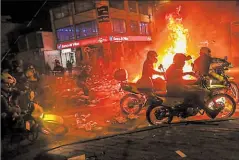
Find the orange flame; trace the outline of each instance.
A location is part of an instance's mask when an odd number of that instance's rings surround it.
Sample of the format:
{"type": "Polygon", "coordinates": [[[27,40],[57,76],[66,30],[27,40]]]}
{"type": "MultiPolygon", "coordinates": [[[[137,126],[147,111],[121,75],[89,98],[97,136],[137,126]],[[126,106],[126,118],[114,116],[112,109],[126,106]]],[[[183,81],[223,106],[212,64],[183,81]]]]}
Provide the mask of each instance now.
{"type": "MultiPolygon", "coordinates": [[[[183,23],[182,25],[182,20],[183,20],[179,13],[180,13],[181,9],[181,7],[180,5],[177,9],[176,7],[176,12],[174,13],[169,14],[165,17],[168,23],[167,24],[167,28],[169,32],[170,32],[168,37],[170,42],[170,46],[164,50],[164,55],[163,57],[161,52],[159,56],[158,54],[158,62],[154,65],[154,69],[157,70],[159,65],[162,64],[166,70],[173,62],[173,58],[176,53],[182,53],[186,54],[187,52],[187,45],[188,29],[185,29],[183,23]]],[[[190,62],[187,62],[184,67],[183,70],[184,72],[188,72],[192,71],[192,66],[191,68],[190,62]]],[[[133,81],[134,82],[136,82],[140,77],[141,76],[136,76],[133,81]]],[[[185,76],[182,78],[187,79],[192,79],[192,77],[190,76],[185,76]]],[[[153,78],[154,79],[162,76],[154,75],[153,78]]]]}

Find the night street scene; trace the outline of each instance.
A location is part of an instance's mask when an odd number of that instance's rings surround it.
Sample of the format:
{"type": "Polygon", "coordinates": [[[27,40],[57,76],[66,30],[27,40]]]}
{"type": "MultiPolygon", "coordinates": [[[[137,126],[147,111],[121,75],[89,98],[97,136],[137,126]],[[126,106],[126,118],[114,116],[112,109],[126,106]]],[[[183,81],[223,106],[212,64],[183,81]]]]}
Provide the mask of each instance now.
{"type": "Polygon", "coordinates": [[[6,160],[177,160],[181,159],[190,160],[239,160],[239,1],[206,1],[148,0],[3,0],[1,4],[1,153],[1,159],[6,160]]]}

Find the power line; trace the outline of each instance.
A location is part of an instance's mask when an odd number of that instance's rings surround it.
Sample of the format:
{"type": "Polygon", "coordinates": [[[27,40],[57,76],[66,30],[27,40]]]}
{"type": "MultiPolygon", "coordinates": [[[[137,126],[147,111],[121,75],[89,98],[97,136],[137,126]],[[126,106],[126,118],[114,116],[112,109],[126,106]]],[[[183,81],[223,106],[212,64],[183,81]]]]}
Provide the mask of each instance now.
{"type": "MultiPolygon", "coordinates": [[[[31,25],[33,21],[44,6],[46,4],[48,0],[45,0],[44,2],[35,14],[31,20],[27,25],[27,28],[31,25]]],[[[10,47],[7,52],[3,57],[1,60],[1,64],[5,58],[9,53],[11,51],[11,47],[10,47]]],[[[16,40],[15,39],[14,46],[16,44],[20,37],[20,34],[16,40]]]]}

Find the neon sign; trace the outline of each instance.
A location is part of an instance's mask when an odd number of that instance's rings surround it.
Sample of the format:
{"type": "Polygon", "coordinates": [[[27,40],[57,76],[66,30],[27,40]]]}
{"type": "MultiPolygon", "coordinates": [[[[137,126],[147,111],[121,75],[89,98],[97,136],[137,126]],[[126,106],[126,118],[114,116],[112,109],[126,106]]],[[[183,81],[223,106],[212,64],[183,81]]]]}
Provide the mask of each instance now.
{"type": "Polygon", "coordinates": [[[151,36],[108,36],[102,36],[98,37],[90,38],[87,39],[74,41],[72,42],[66,42],[58,44],[57,45],[57,49],[61,49],[72,48],[76,48],[82,46],[97,44],[107,42],[114,42],[131,41],[139,41],[137,42],[144,41],[152,41],[152,40],[151,36]]]}
{"type": "Polygon", "coordinates": [[[110,36],[109,40],[113,42],[117,42],[128,41],[152,41],[152,40],[151,36],[110,36]]]}

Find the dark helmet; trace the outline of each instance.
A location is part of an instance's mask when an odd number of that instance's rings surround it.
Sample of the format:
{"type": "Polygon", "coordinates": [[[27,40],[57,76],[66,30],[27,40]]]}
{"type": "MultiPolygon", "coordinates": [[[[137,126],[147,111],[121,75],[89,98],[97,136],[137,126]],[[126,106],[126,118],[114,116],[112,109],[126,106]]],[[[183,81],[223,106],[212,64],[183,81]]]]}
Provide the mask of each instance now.
{"type": "Polygon", "coordinates": [[[23,61],[20,59],[21,60],[16,60],[12,61],[13,68],[14,67],[19,67],[23,65],[23,61]]]}
{"type": "Polygon", "coordinates": [[[33,64],[29,63],[31,64],[28,64],[28,69],[34,69],[35,68],[33,64]]]}
{"type": "Polygon", "coordinates": [[[209,56],[211,56],[211,52],[210,48],[206,47],[201,47],[200,50],[200,54],[205,54],[209,56]]]}
{"type": "Polygon", "coordinates": [[[148,51],[147,56],[147,58],[157,58],[157,53],[154,51],[148,51]]]}
{"type": "Polygon", "coordinates": [[[184,62],[191,59],[193,58],[190,56],[186,56],[185,54],[181,53],[176,53],[176,54],[173,59],[174,64],[175,63],[180,62],[184,62]]]}

